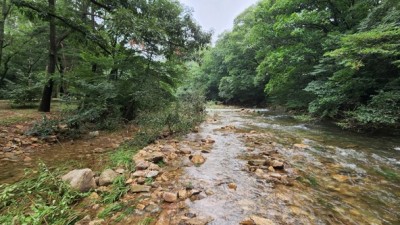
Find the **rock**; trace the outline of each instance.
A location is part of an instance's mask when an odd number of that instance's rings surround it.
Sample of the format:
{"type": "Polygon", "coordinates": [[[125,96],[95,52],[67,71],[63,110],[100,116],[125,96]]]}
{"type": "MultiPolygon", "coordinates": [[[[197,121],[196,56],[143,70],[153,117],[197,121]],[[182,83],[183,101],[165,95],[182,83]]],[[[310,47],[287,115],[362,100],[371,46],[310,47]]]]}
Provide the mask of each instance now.
{"type": "Polygon", "coordinates": [[[150,213],[157,213],[161,211],[161,209],[158,205],[154,204],[150,204],[145,208],[145,212],[146,211],[150,213]]]}
{"type": "Polygon", "coordinates": [[[254,221],[248,218],[246,219],[241,222],[240,221],[240,225],[255,225],[254,221]]]}
{"type": "Polygon", "coordinates": [[[2,151],[7,152],[11,152],[13,149],[10,147],[6,147],[2,149],[4,150],[2,151]]]}
{"type": "Polygon", "coordinates": [[[208,195],[213,195],[214,194],[213,190],[209,189],[208,189],[204,192],[208,195]]]}
{"type": "Polygon", "coordinates": [[[262,159],[258,159],[256,160],[252,160],[248,161],[248,164],[252,166],[261,166],[265,165],[266,161],[262,159]]]}
{"type": "Polygon", "coordinates": [[[150,186],[142,185],[132,185],[130,189],[132,193],[150,192],[151,187],[150,186]]]}
{"type": "Polygon", "coordinates": [[[275,170],[273,166],[269,166],[268,169],[270,172],[275,172],[275,170]]]}
{"type": "Polygon", "coordinates": [[[237,184],[235,183],[229,183],[228,186],[229,189],[232,189],[236,191],[237,187],[237,184]]]}
{"type": "Polygon", "coordinates": [[[91,193],[88,197],[88,199],[94,201],[99,199],[101,197],[95,192],[91,193]]]}
{"type": "Polygon", "coordinates": [[[164,192],[162,196],[163,200],[169,203],[172,203],[177,201],[177,194],[175,193],[168,192],[164,192]]]}
{"type": "Polygon", "coordinates": [[[95,153],[103,153],[107,151],[106,149],[102,148],[96,148],[92,151],[95,153]]]}
{"type": "Polygon", "coordinates": [[[147,178],[151,178],[155,177],[160,173],[157,171],[149,171],[146,175],[147,178]]]}
{"type": "Polygon", "coordinates": [[[102,186],[106,186],[112,184],[115,179],[115,177],[116,179],[118,175],[119,174],[114,171],[110,169],[105,169],[101,174],[99,178],[99,185],[102,186]]]}
{"type": "Polygon", "coordinates": [[[282,175],[278,173],[269,173],[269,176],[273,178],[280,179],[281,179],[282,175]]]}
{"type": "Polygon", "coordinates": [[[193,166],[193,164],[191,160],[187,158],[184,158],[182,161],[182,167],[189,167],[193,166]]]}
{"type": "Polygon", "coordinates": [[[179,199],[186,199],[188,194],[187,195],[187,191],[185,189],[181,189],[183,190],[178,191],[178,195],[179,199]]]}
{"type": "Polygon", "coordinates": [[[133,173],[130,175],[133,177],[145,177],[146,175],[146,171],[137,171],[133,173]]]}
{"type": "Polygon", "coordinates": [[[277,160],[273,160],[271,164],[274,169],[280,169],[280,170],[284,169],[284,163],[280,161],[277,160]]]}
{"type": "Polygon", "coordinates": [[[145,159],[147,161],[149,161],[154,163],[158,163],[164,160],[164,154],[163,154],[159,152],[156,152],[152,153],[146,156],[145,159]]]}
{"type": "Polygon", "coordinates": [[[90,224],[87,225],[100,225],[104,223],[104,219],[96,219],[98,220],[94,220],[88,223],[90,224]]]}
{"type": "Polygon", "coordinates": [[[94,174],[91,169],[86,168],[86,169],[75,170],[71,171],[62,177],[62,180],[69,183],[73,189],[75,189],[81,192],[86,192],[92,189],[96,188],[96,183],[94,178],[94,174]]]}
{"type": "Polygon", "coordinates": [[[27,156],[26,156],[23,161],[26,162],[31,162],[32,160],[32,158],[31,158],[27,156]]]}
{"type": "Polygon", "coordinates": [[[191,148],[187,147],[184,147],[180,149],[180,152],[184,154],[191,154],[192,152],[191,148]]]}
{"type": "Polygon", "coordinates": [[[195,164],[199,165],[204,163],[205,162],[205,158],[201,155],[194,155],[191,157],[191,161],[195,164]]]}
{"type": "Polygon", "coordinates": [[[264,218],[253,215],[254,216],[250,216],[250,218],[254,223],[256,225],[275,225],[275,223],[271,220],[264,218]]]}
{"type": "Polygon", "coordinates": [[[91,131],[93,132],[89,132],[89,136],[94,137],[100,136],[99,135],[99,131],[91,131]]]}
{"type": "Polygon", "coordinates": [[[137,204],[135,208],[139,210],[144,210],[146,206],[143,204],[139,204],[141,203],[137,204]]]}
{"type": "Polygon", "coordinates": [[[150,165],[150,163],[146,161],[141,161],[137,163],[135,167],[136,170],[146,170],[150,165]]]}
{"type": "Polygon", "coordinates": [[[119,168],[115,170],[116,173],[123,174],[125,171],[125,169],[121,168],[119,168]]]}
{"type": "Polygon", "coordinates": [[[160,171],[161,169],[159,165],[152,163],[150,163],[150,167],[149,165],[148,170],[160,171]]]}
{"type": "Polygon", "coordinates": [[[339,174],[336,174],[332,176],[332,178],[339,182],[345,182],[349,179],[348,176],[343,175],[339,174]]]}
{"type": "Polygon", "coordinates": [[[201,191],[200,190],[192,189],[189,193],[188,197],[195,195],[197,195],[201,193],[201,191]]]}
{"type": "Polygon", "coordinates": [[[261,169],[256,169],[255,173],[257,177],[263,177],[264,175],[264,171],[261,169]]]}
{"type": "Polygon", "coordinates": [[[309,148],[309,146],[305,144],[294,144],[293,147],[299,149],[304,149],[309,148]]]}
{"type": "Polygon", "coordinates": [[[140,185],[145,184],[146,180],[145,178],[141,177],[139,177],[136,182],[138,183],[136,184],[142,184],[140,185]]]}
{"type": "Polygon", "coordinates": [[[186,225],[205,225],[212,221],[213,219],[210,217],[196,217],[192,218],[186,221],[186,225]]]}
{"type": "Polygon", "coordinates": [[[166,152],[174,152],[175,150],[175,148],[171,145],[166,145],[162,147],[161,151],[166,152]]]}

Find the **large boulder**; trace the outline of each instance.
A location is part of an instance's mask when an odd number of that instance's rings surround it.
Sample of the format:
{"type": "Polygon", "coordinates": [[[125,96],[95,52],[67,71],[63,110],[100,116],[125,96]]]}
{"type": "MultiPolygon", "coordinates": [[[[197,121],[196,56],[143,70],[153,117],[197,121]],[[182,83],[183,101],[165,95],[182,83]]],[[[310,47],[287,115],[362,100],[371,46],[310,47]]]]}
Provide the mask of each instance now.
{"type": "Polygon", "coordinates": [[[90,190],[96,188],[96,183],[94,178],[94,174],[92,170],[88,168],[84,169],[73,170],[66,174],[66,175],[62,176],[62,180],[69,183],[73,189],[77,190],[81,192],[86,192],[90,190]]]}
{"type": "Polygon", "coordinates": [[[114,179],[118,177],[118,173],[111,169],[105,169],[101,174],[99,180],[99,185],[101,186],[105,186],[109,185],[113,183],[114,179]]]}

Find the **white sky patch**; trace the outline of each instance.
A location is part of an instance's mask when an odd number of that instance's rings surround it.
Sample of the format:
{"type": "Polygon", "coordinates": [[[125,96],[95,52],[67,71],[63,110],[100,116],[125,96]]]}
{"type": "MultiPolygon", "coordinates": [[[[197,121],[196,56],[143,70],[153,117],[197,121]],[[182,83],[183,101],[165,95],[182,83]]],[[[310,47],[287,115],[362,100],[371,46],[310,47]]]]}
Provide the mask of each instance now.
{"type": "Polygon", "coordinates": [[[178,0],[183,4],[193,9],[193,15],[196,20],[206,31],[212,30],[214,31],[213,40],[213,44],[217,40],[218,36],[226,30],[232,29],[234,19],[247,8],[255,3],[259,0],[178,0]]]}

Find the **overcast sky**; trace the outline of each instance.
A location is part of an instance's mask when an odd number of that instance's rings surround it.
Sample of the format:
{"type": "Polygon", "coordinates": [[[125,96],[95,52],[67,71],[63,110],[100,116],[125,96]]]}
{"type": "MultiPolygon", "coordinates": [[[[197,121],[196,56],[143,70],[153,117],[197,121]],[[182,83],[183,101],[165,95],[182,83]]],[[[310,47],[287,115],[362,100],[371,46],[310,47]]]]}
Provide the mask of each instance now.
{"type": "Polygon", "coordinates": [[[213,43],[217,39],[218,35],[224,31],[232,28],[234,19],[237,16],[247,8],[253,4],[257,2],[257,0],[180,0],[183,4],[193,9],[193,16],[202,27],[206,30],[214,29],[213,43]]]}

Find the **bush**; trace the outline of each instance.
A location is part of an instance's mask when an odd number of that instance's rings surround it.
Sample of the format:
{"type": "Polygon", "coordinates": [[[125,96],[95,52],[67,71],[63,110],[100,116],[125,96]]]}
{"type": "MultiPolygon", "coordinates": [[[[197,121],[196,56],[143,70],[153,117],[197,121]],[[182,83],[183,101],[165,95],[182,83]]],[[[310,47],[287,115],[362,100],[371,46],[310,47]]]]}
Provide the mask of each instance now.
{"type": "Polygon", "coordinates": [[[9,90],[8,96],[12,101],[13,106],[16,107],[32,107],[36,106],[37,100],[41,98],[42,87],[41,83],[37,83],[30,85],[26,85],[22,84],[14,85],[10,91],[9,90]]]}

